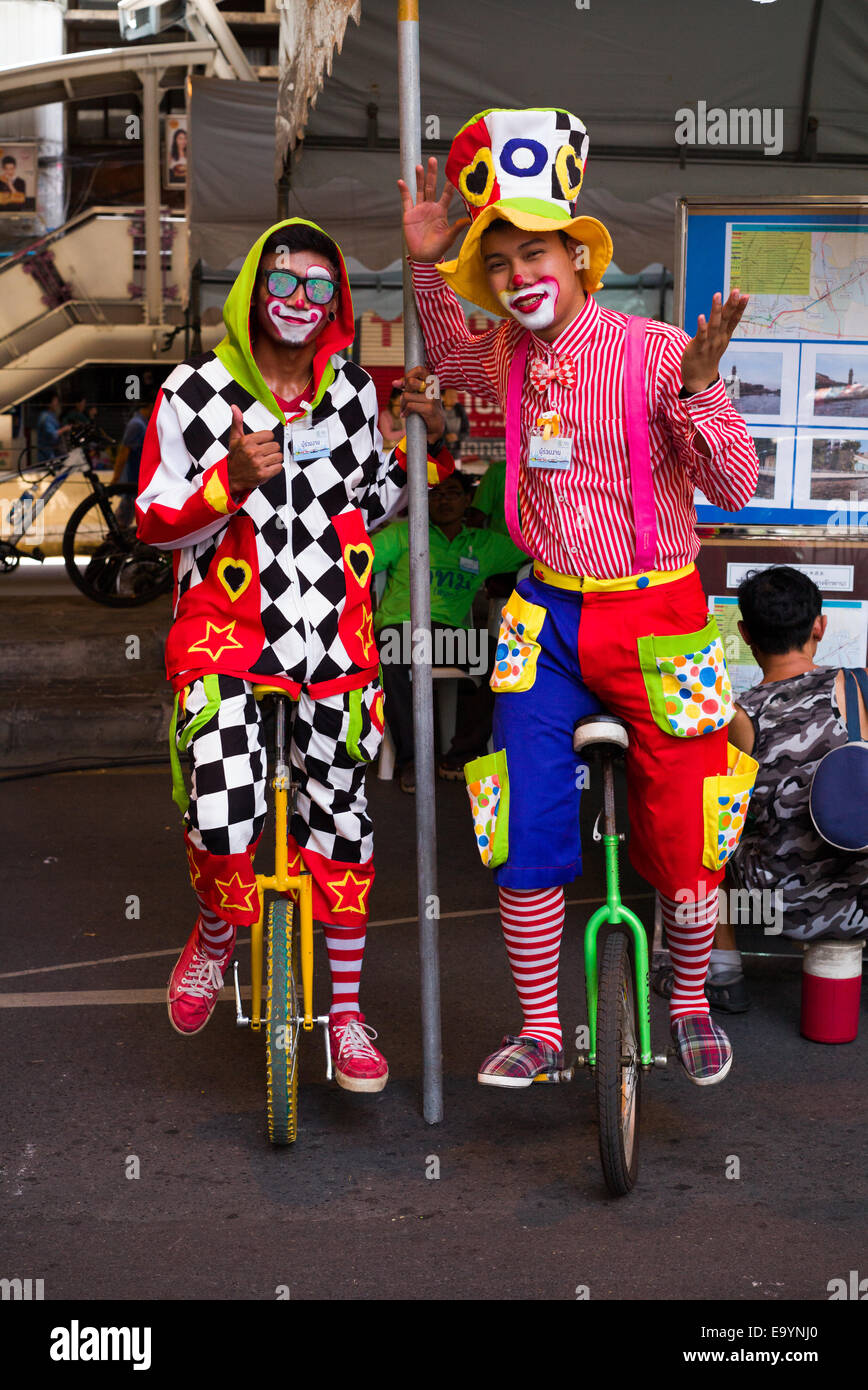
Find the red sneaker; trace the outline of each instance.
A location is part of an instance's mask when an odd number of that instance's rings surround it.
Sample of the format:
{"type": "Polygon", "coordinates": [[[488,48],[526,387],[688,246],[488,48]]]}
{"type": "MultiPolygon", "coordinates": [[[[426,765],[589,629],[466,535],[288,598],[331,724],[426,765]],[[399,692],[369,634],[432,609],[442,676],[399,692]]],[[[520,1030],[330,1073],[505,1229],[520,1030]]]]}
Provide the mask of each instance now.
{"type": "Polygon", "coordinates": [[[209,1021],[223,983],[223,975],[234,950],[234,941],[218,960],[209,956],[201,948],[198,921],[170,976],[167,996],[169,1019],[175,1031],[185,1036],[190,1036],[200,1031],[209,1021]]]}
{"type": "Polygon", "coordinates": [[[329,1032],[332,1059],[338,1084],[345,1089],[361,1092],[377,1092],[384,1088],[388,1079],[388,1066],[385,1058],[372,1044],[370,1039],[378,1037],[376,1031],[364,1022],[364,1015],[358,1013],[343,1013],[330,1015],[329,1032]]]}

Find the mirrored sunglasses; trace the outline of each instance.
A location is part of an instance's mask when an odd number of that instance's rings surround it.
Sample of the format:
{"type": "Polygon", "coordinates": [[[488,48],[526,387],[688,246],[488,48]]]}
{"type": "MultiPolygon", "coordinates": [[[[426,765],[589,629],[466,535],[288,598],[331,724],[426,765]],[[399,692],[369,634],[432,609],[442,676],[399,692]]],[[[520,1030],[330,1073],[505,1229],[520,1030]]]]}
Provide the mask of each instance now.
{"type": "Polygon", "coordinates": [[[322,305],[329,303],[335,297],[336,287],[332,281],[321,277],[309,277],[304,279],[287,271],[274,271],[267,276],[267,286],[269,293],[278,298],[287,298],[293,295],[299,284],[303,284],[306,298],[311,304],[322,305]]]}

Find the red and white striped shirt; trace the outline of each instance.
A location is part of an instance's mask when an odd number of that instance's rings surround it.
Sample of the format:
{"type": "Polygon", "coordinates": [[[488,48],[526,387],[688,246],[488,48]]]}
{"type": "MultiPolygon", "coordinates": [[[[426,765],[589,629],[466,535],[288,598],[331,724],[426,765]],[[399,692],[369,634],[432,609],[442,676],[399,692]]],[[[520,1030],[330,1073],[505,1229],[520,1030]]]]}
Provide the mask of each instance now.
{"type": "MultiPolygon", "coordinates": [[[[528,364],[536,357],[550,366],[553,358],[565,354],[577,361],[578,382],[569,389],[552,380],[544,394],[533,389],[526,373],[522,391],[519,499],[523,536],[536,557],[558,573],[615,579],[631,574],[635,551],[635,533],[624,412],[623,362],[628,316],[599,306],[590,295],[579,314],[551,345],[531,334],[528,364]],[[566,471],[527,467],[529,434],[539,414],[549,409],[559,412],[562,433],[573,434],[572,464],[566,471]]],[[[683,329],[649,320],[644,348],[651,459],[658,534],[654,569],[675,570],[693,562],[701,546],[695,531],[694,491],[698,486],[711,503],[727,511],[739,511],[755,493],[759,465],[753,442],[744,423],[727,398],[722,380],[685,400],[680,399],[682,354],[690,339],[683,329]],[[712,451],[708,458],[693,447],[698,432],[712,451]]],[[[460,303],[433,265],[412,262],[413,280],[426,346],[427,363],[443,386],[462,387],[499,404],[505,412],[509,367],[523,329],[512,319],[480,336],[470,334],[460,303]]]]}

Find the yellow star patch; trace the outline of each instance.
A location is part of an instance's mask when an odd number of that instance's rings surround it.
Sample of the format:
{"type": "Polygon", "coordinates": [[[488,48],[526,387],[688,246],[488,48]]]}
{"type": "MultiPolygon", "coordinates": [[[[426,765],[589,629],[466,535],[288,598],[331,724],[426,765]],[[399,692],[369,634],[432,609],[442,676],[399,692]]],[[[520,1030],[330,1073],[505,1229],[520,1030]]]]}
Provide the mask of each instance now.
{"type": "Polygon", "coordinates": [[[202,871],[199,865],[196,863],[192,848],[188,846],[186,851],[192,886],[194,891],[198,891],[201,881],[202,871]]]}
{"type": "Polygon", "coordinates": [[[237,870],[228,881],[215,880],[216,887],[221,891],[221,909],[226,909],[240,911],[253,911],[252,897],[257,894],[257,886],[256,882],[249,886],[245,885],[237,870]]]}
{"type": "Polygon", "coordinates": [[[374,644],[372,628],[372,614],[370,610],[366,609],[360,627],[356,630],[356,634],[361,644],[365,659],[369,658],[371,648],[374,644]]]}
{"type": "Polygon", "coordinates": [[[210,657],[212,661],[216,662],[224,650],[240,649],[244,644],[234,638],[235,619],[223,627],[218,627],[210,618],[207,622],[207,630],[204,636],[188,647],[188,652],[201,652],[210,657]],[[220,636],[223,640],[219,641],[220,636]]]}
{"type": "Polygon", "coordinates": [[[366,898],[371,886],[371,878],[358,879],[349,869],[341,880],[332,880],[326,883],[329,893],[334,897],[334,910],[358,913],[364,915],[367,910],[366,898]]]}

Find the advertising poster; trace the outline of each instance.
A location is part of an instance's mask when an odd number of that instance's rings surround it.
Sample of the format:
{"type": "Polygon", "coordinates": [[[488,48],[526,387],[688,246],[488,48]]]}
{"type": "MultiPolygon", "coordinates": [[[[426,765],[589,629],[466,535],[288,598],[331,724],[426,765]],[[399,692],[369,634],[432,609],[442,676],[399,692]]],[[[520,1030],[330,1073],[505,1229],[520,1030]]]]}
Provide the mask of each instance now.
{"type": "Polygon", "coordinates": [[[186,187],[188,137],[186,113],[171,115],[165,118],[165,144],[164,187],[169,188],[182,188],[186,187]]]}
{"type": "Polygon", "coordinates": [[[37,142],[23,143],[2,142],[0,146],[0,214],[34,213],[36,209],[37,179],[37,142]]]}

